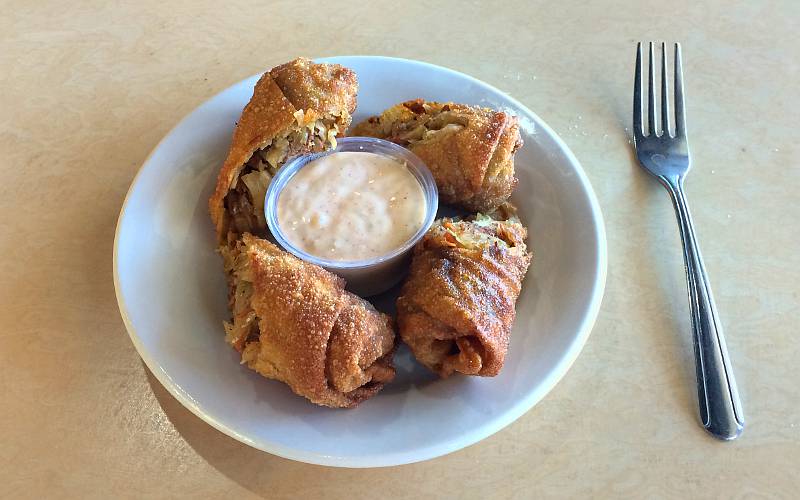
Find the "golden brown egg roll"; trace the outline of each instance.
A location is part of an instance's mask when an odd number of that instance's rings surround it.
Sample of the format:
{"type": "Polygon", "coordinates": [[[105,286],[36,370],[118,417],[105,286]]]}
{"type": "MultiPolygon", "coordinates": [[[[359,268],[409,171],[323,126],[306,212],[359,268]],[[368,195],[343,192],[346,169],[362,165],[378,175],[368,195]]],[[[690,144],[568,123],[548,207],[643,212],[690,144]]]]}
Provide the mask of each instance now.
{"type": "Polygon", "coordinates": [[[496,376],[503,364],[515,315],[515,304],[532,257],[525,244],[527,231],[513,214],[513,207],[506,204],[491,215],[478,215],[466,220],[438,219],[414,250],[410,273],[397,301],[397,318],[399,333],[418,361],[444,378],[457,371],[469,375],[496,376]]]}
{"type": "Polygon", "coordinates": [[[337,137],[342,135],[350,123],[352,113],[356,107],[357,81],[355,73],[349,69],[335,64],[317,64],[305,58],[300,58],[275,68],[264,74],[256,84],[252,98],[243,110],[234,132],[228,155],[220,171],[215,190],[209,201],[209,209],[216,229],[219,244],[232,245],[238,236],[246,232],[264,237],[267,231],[263,205],[267,187],[277,170],[291,157],[301,154],[321,151],[335,147],[337,137]]]}
{"type": "Polygon", "coordinates": [[[472,211],[488,212],[496,208],[509,198],[517,182],[514,171],[514,153],[522,146],[517,117],[504,112],[462,104],[431,102],[418,99],[396,105],[384,111],[381,115],[372,117],[356,125],[349,135],[377,137],[391,141],[408,148],[424,161],[435,179],[441,201],[472,211]]]}
{"type": "Polygon", "coordinates": [[[318,266],[300,260],[267,241],[246,233],[231,247],[221,246],[226,271],[230,277],[229,305],[233,313],[232,321],[225,324],[226,341],[241,353],[242,363],[266,377],[284,382],[296,393],[319,405],[331,407],[352,407],[375,394],[395,376],[392,360],[395,347],[395,334],[391,318],[377,311],[366,301],[344,290],[344,280],[318,266]]]}

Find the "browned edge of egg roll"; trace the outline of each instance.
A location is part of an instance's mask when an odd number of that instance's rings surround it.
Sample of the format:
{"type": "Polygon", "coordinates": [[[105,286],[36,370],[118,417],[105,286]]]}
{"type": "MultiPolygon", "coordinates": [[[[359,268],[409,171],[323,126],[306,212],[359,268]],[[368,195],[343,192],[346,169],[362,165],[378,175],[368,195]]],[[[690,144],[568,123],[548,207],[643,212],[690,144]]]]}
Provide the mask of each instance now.
{"type": "Polygon", "coordinates": [[[417,99],[398,104],[356,125],[349,135],[377,137],[394,142],[408,148],[423,160],[431,171],[436,182],[441,200],[445,203],[457,206],[473,212],[488,212],[495,209],[508,199],[517,183],[514,170],[514,154],[522,145],[517,117],[506,112],[450,102],[444,103],[417,99]]]}
{"type": "Polygon", "coordinates": [[[491,214],[475,216],[465,220],[439,219],[415,248],[409,277],[403,287],[397,302],[397,318],[399,333],[418,361],[444,378],[457,371],[468,375],[493,376],[498,374],[503,364],[515,315],[515,303],[521,291],[522,282],[532,258],[525,243],[527,231],[514,214],[515,210],[507,203],[491,214]]]}
{"type": "Polygon", "coordinates": [[[232,245],[240,235],[246,232],[263,237],[267,234],[263,205],[267,187],[277,171],[288,159],[301,154],[324,151],[336,146],[336,138],[342,136],[351,122],[351,115],[355,110],[358,85],[355,73],[351,70],[336,64],[317,64],[306,58],[298,59],[276,67],[263,75],[256,84],[252,97],[243,110],[235,129],[228,154],[219,173],[215,190],[209,201],[209,211],[217,232],[218,245],[232,245]]]}
{"type": "Polygon", "coordinates": [[[394,377],[393,356],[395,348],[394,323],[388,315],[378,312],[364,299],[344,290],[344,280],[318,266],[300,260],[267,241],[245,233],[235,246],[222,248],[226,271],[232,276],[233,286],[230,303],[234,319],[225,325],[226,341],[242,354],[242,363],[264,376],[284,382],[296,393],[319,405],[331,407],[352,407],[375,394],[394,377]]]}

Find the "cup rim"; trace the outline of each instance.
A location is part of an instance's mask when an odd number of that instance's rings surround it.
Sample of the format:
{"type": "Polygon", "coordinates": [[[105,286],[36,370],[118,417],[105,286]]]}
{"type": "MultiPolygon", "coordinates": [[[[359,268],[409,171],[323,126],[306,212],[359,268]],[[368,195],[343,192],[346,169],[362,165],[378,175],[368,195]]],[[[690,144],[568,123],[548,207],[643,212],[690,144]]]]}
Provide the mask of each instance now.
{"type": "Polygon", "coordinates": [[[438,190],[430,170],[420,158],[408,149],[386,140],[369,137],[347,137],[339,139],[335,148],[318,153],[297,156],[282,166],[273,178],[267,189],[264,206],[265,217],[271,233],[280,246],[300,259],[329,269],[348,270],[368,268],[391,260],[406,253],[420,240],[429,229],[435,219],[438,208],[438,190]],[[298,171],[316,159],[339,152],[365,152],[379,154],[397,160],[405,165],[418,181],[424,193],[426,205],[426,215],[420,228],[405,242],[397,248],[380,256],[368,259],[340,261],[321,258],[308,253],[293,245],[284,235],[277,218],[277,203],[282,190],[298,171]]]}

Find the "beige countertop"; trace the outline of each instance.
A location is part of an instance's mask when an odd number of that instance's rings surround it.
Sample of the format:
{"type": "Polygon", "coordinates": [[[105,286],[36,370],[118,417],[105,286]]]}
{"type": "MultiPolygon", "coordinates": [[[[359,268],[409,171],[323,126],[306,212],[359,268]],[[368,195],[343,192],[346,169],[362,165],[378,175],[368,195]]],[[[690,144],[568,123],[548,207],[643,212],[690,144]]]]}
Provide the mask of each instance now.
{"type": "Polygon", "coordinates": [[[114,2],[4,2],[0,19],[0,476],[0,497],[176,497],[361,498],[450,496],[465,498],[588,497],[796,497],[800,488],[800,381],[797,376],[800,268],[800,179],[797,112],[800,51],[794,43],[800,6],[796,1],[696,2],[670,2],[428,2],[268,3],[257,8],[241,3],[215,8],[211,2],[141,2],[121,8],[114,2]],[[419,59],[461,70],[505,90],[535,111],[561,135],[582,163],[604,209],[609,245],[608,283],[600,315],[586,347],[568,374],[542,402],[506,429],[467,449],[427,462],[387,469],[345,470],[296,463],[254,450],[212,429],[175,401],[145,369],[126,333],[117,308],[112,281],[112,244],[117,216],[129,184],[147,154],[176,122],[210,96],[243,78],[300,55],[320,55],[377,54],[419,59]],[[694,169],[686,187],[726,332],[746,413],[747,427],[739,441],[723,444],[708,437],[697,423],[688,311],[677,228],[667,194],[634,164],[628,139],[634,42],[652,38],[683,42],[694,169]]]}

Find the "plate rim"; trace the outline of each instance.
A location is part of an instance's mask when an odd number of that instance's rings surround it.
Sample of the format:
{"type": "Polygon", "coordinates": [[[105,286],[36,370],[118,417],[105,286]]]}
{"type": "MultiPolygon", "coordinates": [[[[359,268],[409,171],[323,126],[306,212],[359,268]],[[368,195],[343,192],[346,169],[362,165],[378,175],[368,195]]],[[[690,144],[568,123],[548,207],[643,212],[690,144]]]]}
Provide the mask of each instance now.
{"type": "Polygon", "coordinates": [[[549,135],[573,167],[580,186],[588,199],[596,242],[595,277],[588,306],[574,339],[561,359],[534,391],[517,401],[503,414],[483,425],[442,443],[416,448],[412,451],[343,457],[299,450],[274,443],[254,440],[229,427],[204,411],[195,399],[174,382],[164,368],[151,357],[134,330],[121,289],[118,261],[120,229],[131,197],[144,170],[163,143],[195,113],[222,94],[245,82],[259,78],[263,73],[256,74],[234,83],[207,98],[178,121],[159,141],[142,162],[130,184],[118,216],[114,235],[112,264],[114,288],[119,310],[127,332],[138,354],[150,371],[167,391],[194,415],[224,434],[256,449],[288,459],[317,465],[354,468],[388,467],[419,462],[443,456],[470,446],[502,430],[531,409],[548,394],[567,373],[583,349],[597,319],[605,290],[607,275],[607,245],[605,224],[600,205],[590,181],[578,159],[560,136],[539,116],[512,96],[481,80],[456,70],[419,60],[375,55],[344,55],[314,58],[314,62],[340,62],[346,59],[360,59],[417,65],[465,79],[482,89],[500,94],[522,112],[532,117],[535,124],[549,135]]]}

